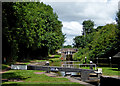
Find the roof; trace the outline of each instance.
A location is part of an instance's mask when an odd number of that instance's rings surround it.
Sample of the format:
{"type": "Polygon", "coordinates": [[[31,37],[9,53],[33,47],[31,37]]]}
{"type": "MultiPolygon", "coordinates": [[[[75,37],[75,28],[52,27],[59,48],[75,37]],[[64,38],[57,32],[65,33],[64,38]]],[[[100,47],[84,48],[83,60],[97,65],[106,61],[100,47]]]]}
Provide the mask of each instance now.
{"type": "Polygon", "coordinates": [[[117,53],[117,54],[112,57],[117,58],[119,57],[120,59],[120,52],[117,53]]]}
{"type": "Polygon", "coordinates": [[[64,52],[68,51],[77,52],[79,50],[76,48],[62,48],[61,51],[64,52]]]}

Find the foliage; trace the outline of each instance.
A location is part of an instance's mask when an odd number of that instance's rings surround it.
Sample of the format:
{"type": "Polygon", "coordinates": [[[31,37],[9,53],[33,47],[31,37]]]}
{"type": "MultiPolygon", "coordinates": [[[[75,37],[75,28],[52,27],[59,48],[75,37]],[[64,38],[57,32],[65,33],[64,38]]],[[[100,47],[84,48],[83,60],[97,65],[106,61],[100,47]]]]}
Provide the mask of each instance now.
{"type": "Polygon", "coordinates": [[[118,51],[120,47],[119,48],[119,43],[120,39],[118,39],[118,34],[120,31],[117,29],[115,24],[108,24],[104,26],[96,32],[90,33],[92,34],[90,34],[86,36],[91,38],[89,42],[87,41],[85,42],[87,42],[84,48],[79,48],[79,51],[74,55],[74,59],[77,60],[78,60],[84,61],[85,55],[88,59],[89,62],[90,59],[93,60],[97,57],[101,57],[105,58],[103,57],[108,57],[112,56],[118,51]]]}
{"type": "Polygon", "coordinates": [[[81,48],[79,47],[83,48],[85,45],[85,41],[84,36],[77,36],[73,39],[74,41],[74,45],[73,43],[74,47],[81,48]]]}
{"type": "Polygon", "coordinates": [[[19,60],[30,57],[31,54],[35,56],[35,55],[39,54],[37,52],[39,51],[39,53],[42,56],[46,56],[50,53],[55,52],[55,50],[61,48],[62,45],[64,41],[64,36],[61,30],[62,26],[61,20],[60,22],[58,19],[58,17],[56,13],[53,13],[53,9],[48,5],[43,4],[45,3],[33,2],[25,2],[19,3],[21,2],[12,3],[12,2],[10,3],[3,3],[3,53],[4,51],[3,56],[8,57],[6,58],[10,57],[9,60],[11,59],[11,61],[19,59],[19,60]],[[6,55],[5,53],[5,49],[7,49],[11,52],[6,55]]]}
{"type": "MultiPolygon", "coordinates": [[[[117,28],[120,30],[120,10],[119,10],[117,14],[116,20],[117,22],[117,28]]],[[[116,34],[118,35],[118,39],[120,39],[120,31],[119,32],[116,34]]],[[[120,40],[118,43],[119,46],[120,42],[120,40]]]]}
{"type": "Polygon", "coordinates": [[[82,24],[83,26],[83,35],[85,35],[93,32],[94,30],[93,26],[94,28],[94,22],[91,20],[85,20],[85,22],[84,20],[82,24]]]}
{"type": "Polygon", "coordinates": [[[74,45],[73,43],[74,47],[80,48],[84,49],[82,48],[85,48],[86,45],[90,45],[88,44],[93,40],[93,36],[95,32],[91,33],[89,35],[83,36],[77,36],[73,39],[74,41],[74,45]]]}
{"type": "Polygon", "coordinates": [[[94,26],[94,22],[90,20],[85,20],[85,22],[84,20],[82,24],[83,26],[83,35],[81,36],[77,36],[73,39],[74,43],[73,42],[74,47],[80,48],[84,48],[87,44],[88,43],[90,43],[91,42],[93,38],[92,37],[94,32],[98,30],[99,29],[95,29],[93,28],[94,26]],[[91,35],[90,36],[90,34],[91,34],[91,35]]]}
{"type": "Polygon", "coordinates": [[[63,46],[63,48],[74,48],[70,45],[65,45],[67,46],[63,46]]]}

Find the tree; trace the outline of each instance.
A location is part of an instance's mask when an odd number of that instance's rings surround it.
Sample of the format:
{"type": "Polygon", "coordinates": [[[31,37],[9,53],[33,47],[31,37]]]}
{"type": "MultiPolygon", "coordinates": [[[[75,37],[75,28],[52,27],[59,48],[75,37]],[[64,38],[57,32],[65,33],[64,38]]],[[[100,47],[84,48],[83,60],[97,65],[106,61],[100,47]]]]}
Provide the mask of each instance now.
{"type": "Polygon", "coordinates": [[[97,57],[102,58],[100,57],[104,58],[108,57],[107,58],[114,55],[120,48],[119,43],[120,39],[118,39],[118,36],[119,30],[117,29],[115,24],[108,24],[104,26],[99,30],[98,31],[88,35],[86,36],[90,37],[91,35],[92,39],[91,42],[87,42],[86,46],[87,44],[87,46],[82,49],[80,48],[78,52],[75,54],[74,58],[79,60],[80,59],[84,59],[84,58],[86,55],[88,59],[92,59],[93,57],[93,59],[97,57]]]}
{"type": "Polygon", "coordinates": [[[95,29],[93,29],[94,23],[94,22],[89,21],[91,20],[87,21],[84,21],[83,24],[83,31],[84,31],[83,35],[87,35],[85,36],[81,36],[75,37],[75,46],[78,45],[76,46],[81,46],[81,45],[83,42],[81,44],[82,38],[83,37],[84,37],[85,41],[86,39],[85,43],[86,42],[83,48],[80,47],[78,52],[76,54],[75,52],[74,59],[77,60],[83,60],[86,55],[89,60],[92,59],[92,60],[97,57],[102,58],[100,57],[105,58],[107,58],[112,56],[116,54],[120,49],[120,9],[119,12],[117,13],[116,22],[117,20],[117,25],[115,24],[107,24],[104,26],[99,26],[95,29]]]}
{"type": "Polygon", "coordinates": [[[73,43],[74,47],[81,48],[79,47],[84,48],[86,42],[85,41],[84,37],[82,36],[77,36],[73,39],[74,41],[74,45],[73,43]]]}
{"type": "MultiPolygon", "coordinates": [[[[117,16],[116,19],[117,23],[117,27],[120,31],[120,8],[118,12],[116,15],[117,16]]],[[[118,36],[120,39],[120,33],[119,31],[118,36]]]]}
{"type": "Polygon", "coordinates": [[[99,30],[102,29],[103,26],[99,26],[94,30],[97,31],[99,30]]]}
{"type": "Polygon", "coordinates": [[[80,48],[80,47],[83,48],[86,47],[88,43],[90,43],[92,39],[92,35],[89,35],[90,33],[93,33],[96,30],[93,28],[94,27],[94,22],[90,20],[85,20],[85,21],[83,21],[82,25],[83,25],[83,35],[82,36],[77,36],[73,39],[74,40],[74,44],[73,45],[74,45],[74,47],[80,48]],[[85,36],[84,36],[85,35],[85,36]],[[88,35],[89,35],[89,36],[88,35]]]}
{"type": "Polygon", "coordinates": [[[83,35],[85,35],[93,32],[94,30],[93,26],[94,28],[94,22],[90,20],[85,20],[85,22],[84,20],[82,24],[83,26],[83,35]]]}
{"type": "Polygon", "coordinates": [[[10,52],[11,52],[9,56],[6,56],[11,58],[11,60],[21,59],[22,60],[27,57],[29,58],[33,51],[40,50],[38,54],[42,56],[46,56],[50,53],[55,51],[57,49],[61,48],[61,47],[64,42],[64,36],[61,30],[62,26],[61,20],[60,22],[58,19],[58,17],[56,13],[53,13],[53,9],[48,5],[43,4],[45,3],[33,2],[21,2],[23,3],[18,2],[14,3],[10,2],[11,3],[3,3],[3,37],[4,39],[3,44],[6,43],[3,47],[4,53],[6,48],[7,49],[6,45],[10,46],[10,52]]]}
{"type": "Polygon", "coordinates": [[[65,45],[67,46],[63,46],[63,48],[73,48],[72,45],[65,45]]]}
{"type": "Polygon", "coordinates": [[[117,26],[119,30],[120,28],[120,9],[117,13],[116,22],[117,20],[117,26]]]}

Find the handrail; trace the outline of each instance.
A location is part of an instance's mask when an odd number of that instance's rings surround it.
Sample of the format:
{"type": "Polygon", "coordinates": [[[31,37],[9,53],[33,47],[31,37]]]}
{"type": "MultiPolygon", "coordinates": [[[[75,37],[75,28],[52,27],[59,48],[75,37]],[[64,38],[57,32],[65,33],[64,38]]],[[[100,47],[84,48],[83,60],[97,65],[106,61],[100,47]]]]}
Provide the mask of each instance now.
{"type": "Polygon", "coordinates": [[[75,66],[73,65],[77,66],[75,65],[82,66],[80,65],[87,66],[94,65],[95,67],[95,71],[96,69],[96,64],[62,64],[62,67],[67,66],[75,66]]]}

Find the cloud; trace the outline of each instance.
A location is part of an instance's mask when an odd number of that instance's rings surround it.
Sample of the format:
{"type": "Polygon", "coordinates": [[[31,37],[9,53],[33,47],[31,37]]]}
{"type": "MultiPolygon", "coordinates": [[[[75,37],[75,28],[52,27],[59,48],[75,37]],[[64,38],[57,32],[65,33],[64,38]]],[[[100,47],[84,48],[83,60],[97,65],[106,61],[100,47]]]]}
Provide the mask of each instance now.
{"type": "Polygon", "coordinates": [[[82,31],[81,33],[82,29],[82,25],[78,22],[73,21],[71,22],[63,22],[63,30],[62,28],[63,33],[66,33],[64,34],[75,36],[82,35],[82,31]]]}
{"type": "Polygon", "coordinates": [[[49,2],[106,2],[110,0],[98,0],[100,1],[96,0],[42,0],[40,1],[49,2]]]}
{"type": "Polygon", "coordinates": [[[116,24],[115,19],[118,8],[118,1],[120,0],[68,0],[70,1],[66,0],[59,0],[53,1],[53,0],[48,2],[48,0],[44,0],[47,1],[44,3],[51,5],[55,13],[56,12],[58,14],[59,20],[61,20],[63,24],[63,26],[62,30],[65,35],[66,33],[66,40],[65,44],[72,44],[73,42],[72,38],[73,39],[76,36],[81,35],[82,27],[82,22],[87,19],[89,19],[93,20],[96,26],[95,27],[107,24],[107,23],[111,23],[115,22],[116,24]]]}
{"type": "Polygon", "coordinates": [[[67,35],[65,36],[67,37],[65,41],[66,41],[64,45],[72,45],[73,43],[73,38],[76,36],[82,35],[82,26],[79,22],[73,21],[71,22],[63,22],[63,25],[62,32],[67,35]]]}
{"type": "Polygon", "coordinates": [[[68,38],[64,40],[67,41],[63,44],[66,45],[72,45],[73,43],[73,37],[69,36],[66,37],[68,38]]]}

